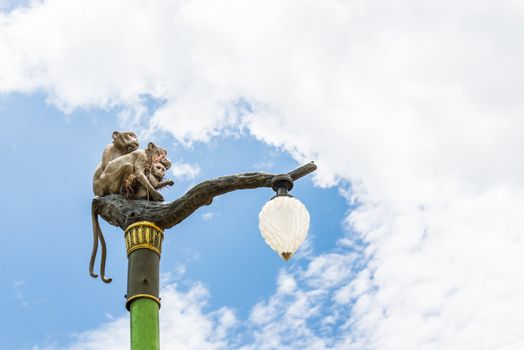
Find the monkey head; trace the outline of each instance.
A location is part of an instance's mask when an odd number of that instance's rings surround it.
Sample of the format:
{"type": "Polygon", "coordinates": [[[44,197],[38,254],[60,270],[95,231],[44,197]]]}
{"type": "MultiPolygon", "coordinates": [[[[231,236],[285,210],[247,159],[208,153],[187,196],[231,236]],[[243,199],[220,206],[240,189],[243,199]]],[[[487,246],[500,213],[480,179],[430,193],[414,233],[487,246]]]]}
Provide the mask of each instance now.
{"type": "Polygon", "coordinates": [[[146,155],[148,160],[152,162],[153,163],[158,163],[163,154],[162,150],[164,150],[153,143],[149,142],[147,147],[145,150],[146,155]]]}
{"type": "Polygon", "coordinates": [[[159,162],[163,164],[166,170],[167,170],[171,167],[172,163],[170,159],[167,158],[167,150],[163,148],[159,148],[161,156],[159,160],[159,162]]]}
{"type": "Polygon", "coordinates": [[[124,154],[130,153],[137,149],[138,149],[139,145],[137,136],[132,132],[124,132],[114,131],[112,135],[113,141],[114,146],[124,154]]]}
{"type": "Polygon", "coordinates": [[[166,170],[170,168],[172,163],[167,157],[167,152],[168,151],[163,148],[157,146],[153,143],[151,141],[145,151],[146,151],[147,158],[153,162],[151,163],[160,163],[164,166],[166,170]]]}
{"type": "Polygon", "coordinates": [[[157,163],[153,163],[150,170],[152,175],[159,181],[163,179],[165,175],[165,170],[166,170],[163,164],[158,162],[157,163]]]}

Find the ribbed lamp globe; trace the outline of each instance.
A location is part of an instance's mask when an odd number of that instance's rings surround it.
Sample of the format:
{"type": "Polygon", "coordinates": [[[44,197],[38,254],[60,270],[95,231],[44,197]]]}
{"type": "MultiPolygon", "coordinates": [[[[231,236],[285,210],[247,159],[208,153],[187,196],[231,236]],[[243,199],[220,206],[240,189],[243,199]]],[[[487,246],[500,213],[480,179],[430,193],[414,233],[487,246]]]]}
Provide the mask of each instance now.
{"type": "Polygon", "coordinates": [[[265,204],[259,215],[259,228],[266,243],[284,259],[288,261],[291,257],[304,241],[308,233],[310,218],[308,211],[302,203],[294,197],[284,196],[277,196],[265,204]]]}

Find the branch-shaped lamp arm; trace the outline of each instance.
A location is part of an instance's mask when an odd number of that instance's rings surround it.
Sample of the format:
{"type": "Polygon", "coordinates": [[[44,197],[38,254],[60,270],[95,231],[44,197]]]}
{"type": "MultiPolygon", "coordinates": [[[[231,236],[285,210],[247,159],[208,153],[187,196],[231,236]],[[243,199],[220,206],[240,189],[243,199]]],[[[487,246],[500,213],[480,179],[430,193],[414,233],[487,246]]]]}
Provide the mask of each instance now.
{"type": "MultiPolygon", "coordinates": [[[[148,221],[154,223],[163,229],[171,228],[181,222],[202,206],[211,204],[214,197],[237,190],[271,187],[273,178],[277,175],[263,172],[252,172],[220,177],[205,181],[195,186],[181,197],[170,203],[152,202],[145,200],[136,200],[130,201],[119,195],[110,195],[102,197],[96,197],[93,201],[93,206],[96,212],[108,222],[125,230],[130,225],[139,221],[148,221]]],[[[317,166],[312,162],[287,173],[292,179],[296,180],[316,170],[317,166]]]]}

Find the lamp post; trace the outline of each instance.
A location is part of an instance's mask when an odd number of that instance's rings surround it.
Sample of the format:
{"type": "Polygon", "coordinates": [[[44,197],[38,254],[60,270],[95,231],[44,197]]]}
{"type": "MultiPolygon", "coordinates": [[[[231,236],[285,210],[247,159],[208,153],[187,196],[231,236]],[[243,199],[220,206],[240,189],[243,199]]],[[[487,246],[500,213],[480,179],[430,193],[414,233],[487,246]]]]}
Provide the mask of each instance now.
{"type": "Polygon", "coordinates": [[[128,278],[126,300],[126,307],[130,313],[130,319],[131,349],[150,349],[154,350],[160,348],[159,331],[159,310],[160,306],[159,287],[159,264],[164,231],[153,223],[146,221],[141,221],[128,226],[125,232],[125,240],[128,259],[128,278]]]}
{"type": "MultiPolygon", "coordinates": [[[[159,331],[159,309],[161,305],[159,294],[159,268],[164,230],[177,225],[199,208],[211,204],[214,197],[237,190],[270,187],[277,193],[262,209],[259,215],[259,228],[266,242],[285,260],[289,260],[306,238],[309,225],[309,215],[304,205],[290,194],[294,181],[316,170],[316,165],[312,162],[286,174],[246,173],[222,177],[202,182],[191,189],[181,197],[171,203],[153,202],[142,200],[127,200],[123,196],[114,194],[93,199],[92,208],[93,229],[95,238],[90,266],[93,266],[99,240],[102,250],[100,271],[101,279],[108,284],[112,280],[105,277],[105,262],[106,254],[105,241],[98,222],[99,215],[109,223],[124,230],[124,234],[128,259],[128,278],[126,300],[126,307],[130,312],[131,350],[156,350],[160,348],[159,331]]],[[[98,276],[91,271],[93,277],[98,276]]]]}

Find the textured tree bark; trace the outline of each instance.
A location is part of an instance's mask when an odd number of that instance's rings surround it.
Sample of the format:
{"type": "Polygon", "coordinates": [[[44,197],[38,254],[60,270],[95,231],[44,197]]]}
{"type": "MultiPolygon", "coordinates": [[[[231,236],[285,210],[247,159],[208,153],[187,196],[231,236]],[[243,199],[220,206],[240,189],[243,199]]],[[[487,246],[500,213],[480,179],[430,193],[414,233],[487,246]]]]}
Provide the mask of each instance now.
{"type": "MultiPolygon", "coordinates": [[[[170,228],[178,224],[202,206],[211,204],[214,197],[237,190],[265,187],[271,187],[271,182],[275,174],[259,172],[254,172],[227,176],[205,181],[195,186],[181,197],[170,203],[156,202],[144,200],[128,200],[119,195],[111,195],[93,198],[93,206],[97,214],[104,218],[107,222],[124,230],[130,225],[136,222],[143,221],[153,222],[162,229],[170,228]]],[[[316,165],[312,162],[288,173],[292,179],[296,180],[316,170],[316,165]]]]}

